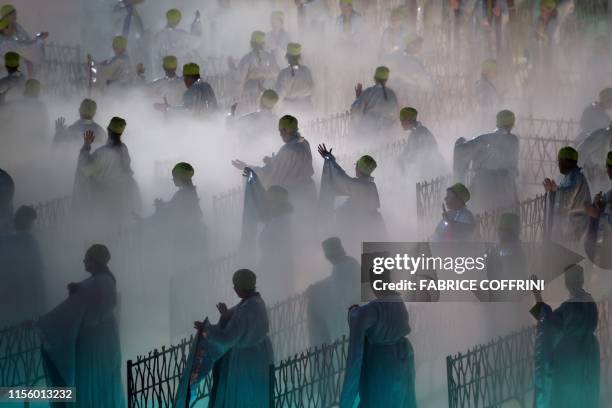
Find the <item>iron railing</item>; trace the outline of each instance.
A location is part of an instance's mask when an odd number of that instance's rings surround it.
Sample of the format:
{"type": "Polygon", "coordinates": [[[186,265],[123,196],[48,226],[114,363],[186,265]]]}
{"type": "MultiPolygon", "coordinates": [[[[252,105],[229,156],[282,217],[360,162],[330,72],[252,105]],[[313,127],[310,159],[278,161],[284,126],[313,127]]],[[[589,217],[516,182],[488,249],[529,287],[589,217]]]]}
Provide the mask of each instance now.
{"type": "MultiPolygon", "coordinates": [[[[533,360],[536,328],[530,327],[483,345],[478,345],[464,353],[457,353],[446,358],[447,368],[448,404],[449,408],[480,408],[497,407],[508,401],[518,401],[523,407],[530,406],[531,401],[527,401],[534,384],[533,360]]],[[[599,303],[599,324],[596,332],[600,345],[602,384],[610,384],[609,371],[612,357],[611,346],[610,320],[612,312],[612,304],[608,301],[599,303]]]]}
{"type": "Polygon", "coordinates": [[[20,324],[0,330],[0,387],[31,387],[41,382],[45,379],[45,375],[40,351],[41,343],[38,335],[32,327],[26,324],[20,324]]]}

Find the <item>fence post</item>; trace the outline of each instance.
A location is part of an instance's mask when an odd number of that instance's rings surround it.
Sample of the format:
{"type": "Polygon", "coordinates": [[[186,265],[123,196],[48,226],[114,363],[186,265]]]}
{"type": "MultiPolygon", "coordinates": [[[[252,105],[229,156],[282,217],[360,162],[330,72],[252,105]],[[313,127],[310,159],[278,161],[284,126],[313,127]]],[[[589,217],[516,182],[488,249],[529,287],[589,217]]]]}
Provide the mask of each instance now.
{"type": "Polygon", "coordinates": [[[132,366],[132,361],[130,358],[127,362],[127,404],[128,408],[133,408],[133,401],[132,399],[133,389],[132,366]]]}
{"type": "Polygon", "coordinates": [[[270,408],[274,408],[275,404],[274,392],[275,384],[275,367],[273,363],[269,365],[269,399],[270,405],[269,403],[270,408]]]}
{"type": "Polygon", "coordinates": [[[454,388],[452,386],[453,381],[452,376],[452,358],[450,355],[446,357],[447,375],[447,380],[448,402],[448,407],[451,408],[455,408],[453,396],[453,392],[454,388]]]}

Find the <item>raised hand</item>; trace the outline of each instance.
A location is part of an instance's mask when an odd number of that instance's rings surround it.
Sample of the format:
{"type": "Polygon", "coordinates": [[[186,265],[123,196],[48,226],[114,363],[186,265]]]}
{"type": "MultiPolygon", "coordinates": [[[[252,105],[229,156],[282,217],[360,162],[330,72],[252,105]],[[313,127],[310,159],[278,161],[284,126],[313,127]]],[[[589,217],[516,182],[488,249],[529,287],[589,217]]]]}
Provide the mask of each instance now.
{"type": "MultiPolygon", "coordinates": [[[[532,291],[533,294],[536,301],[537,302],[542,302],[542,296],[541,291],[535,288],[532,291]]],[[[533,282],[537,282],[538,280],[538,279],[537,275],[533,274],[532,274],[530,278],[533,282]]]]}
{"type": "Polygon", "coordinates": [[[237,160],[232,160],[232,162],[231,162],[234,167],[240,170],[244,170],[247,166],[248,165],[244,162],[240,160],[236,159],[237,160]]]}
{"type": "Polygon", "coordinates": [[[55,127],[56,133],[61,133],[65,131],[66,129],[66,119],[63,117],[59,117],[55,122],[55,127]]]}
{"type": "Polygon", "coordinates": [[[328,151],[326,145],[324,144],[319,144],[317,149],[319,153],[322,157],[326,159],[332,157],[333,157],[332,152],[333,148],[330,148],[328,151]]]}
{"type": "Polygon", "coordinates": [[[95,135],[94,131],[90,130],[89,130],[84,133],[84,146],[88,147],[92,147],[91,146],[95,139],[95,135]]]}
{"type": "Polygon", "coordinates": [[[216,305],[216,306],[221,316],[225,315],[228,311],[227,305],[225,303],[221,302],[216,305]]]}
{"type": "Polygon", "coordinates": [[[355,87],[355,92],[356,98],[359,98],[362,93],[363,89],[363,85],[360,83],[358,83],[355,87]]]}
{"type": "Polygon", "coordinates": [[[442,217],[444,221],[448,221],[449,219],[448,213],[446,208],[444,204],[442,204],[442,217]]]}

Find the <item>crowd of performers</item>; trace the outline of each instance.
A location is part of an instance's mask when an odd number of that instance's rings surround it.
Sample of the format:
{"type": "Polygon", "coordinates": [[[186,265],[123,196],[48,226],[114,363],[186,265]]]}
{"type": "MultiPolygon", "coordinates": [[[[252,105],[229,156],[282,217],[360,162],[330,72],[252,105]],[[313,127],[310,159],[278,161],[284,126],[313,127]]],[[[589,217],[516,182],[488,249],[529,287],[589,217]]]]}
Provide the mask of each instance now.
{"type": "MultiPolygon", "coordinates": [[[[298,248],[320,246],[332,269],[327,277],[308,286],[304,293],[308,301],[309,336],[312,346],[331,342],[348,333],[349,345],[339,405],[343,407],[417,407],[416,374],[407,299],[395,291],[375,291],[373,301],[361,302],[362,273],[359,260],[352,256],[363,241],[387,241],[393,221],[383,216],[380,195],[374,175],[379,163],[371,154],[361,155],[350,169],[337,161],[333,147],[321,143],[314,152],[297,119],[314,115],[316,78],[302,59],[303,48],[285,28],[284,13],[276,10],[270,14],[271,31],[252,31],[249,52],[238,61],[227,61],[232,83],[240,94],[257,94],[258,109],[238,116],[235,103],[226,113],[196,56],[209,25],[197,11],[188,31],[179,27],[183,16],[177,8],[167,10],[165,27],[154,36],[148,53],[154,70],[164,75],[149,82],[143,63],[135,64],[129,53],[144,52],[128,43],[145,44],[137,33],[146,29],[137,9],[142,1],[122,0],[113,13],[129,24],[113,35],[111,57],[100,62],[88,55],[88,68],[96,70],[95,86],[114,97],[123,98],[128,90],[147,96],[153,115],[222,123],[227,132],[236,135],[241,147],[231,163],[245,179],[240,256],[242,267],[230,279],[239,303],[232,307],[218,303],[219,319],[196,321],[197,347],[185,371],[189,389],[213,371],[210,407],[270,407],[269,365],[275,363],[266,304],[296,288],[298,248]],[[280,146],[274,155],[263,157],[262,141],[280,146]]],[[[371,148],[373,136],[395,132],[406,141],[396,167],[414,181],[452,173],[453,179],[447,186],[439,224],[428,234],[432,242],[467,242],[480,240],[475,214],[499,210],[498,240],[489,250],[487,273],[491,279],[528,278],[528,261],[521,245],[521,219],[514,209],[519,201],[519,135],[512,133],[519,118],[505,106],[504,95],[496,87],[498,60],[484,57],[474,91],[478,121],[495,124],[495,130],[470,139],[458,138],[453,147],[452,163],[447,163],[435,136],[419,119],[418,106],[402,106],[407,94],[433,89],[435,80],[419,56],[424,39],[415,33],[413,1],[391,11],[389,27],[383,31],[372,86],[356,85],[354,102],[350,105],[352,141],[371,148]]],[[[107,244],[89,243],[82,262],[88,278],[68,285],[66,299],[51,309],[44,287],[45,261],[35,233],[37,210],[25,205],[14,209],[14,194],[19,187],[8,170],[0,170],[0,324],[26,324],[39,334],[48,385],[76,387],[78,407],[119,407],[125,405],[119,325],[115,314],[121,282],[109,268],[111,253],[107,244]]],[[[87,226],[90,238],[99,243],[136,219],[143,227],[143,241],[162,231],[173,257],[185,259],[207,251],[215,237],[208,233],[195,183],[196,166],[181,160],[170,171],[176,191],[169,200],[155,199],[153,214],[143,217],[143,196],[124,135],[129,124],[124,117],[113,116],[104,127],[96,121],[98,102],[92,97],[81,100],[76,121],[68,125],[64,116],[56,119],[52,146],[73,151],[76,170],[71,198],[71,215],[87,226]]],[[[547,177],[541,182],[550,204],[550,235],[559,242],[580,243],[598,266],[609,267],[612,235],[612,119],[611,56],[609,38],[595,37],[599,60],[592,73],[600,89],[597,100],[583,110],[576,142],[557,151],[559,181],[547,177]]],[[[537,322],[535,365],[535,403],[536,407],[598,407],[600,402],[599,345],[595,333],[599,316],[596,301],[585,289],[585,268],[572,262],[555,274],[564,276],[569,299],[554,309],[534,290],[535,305],[530,312],[537,322]]],[[[8,4],[0,8],[0,45],[7,74],[0,79],[0,118],[26,122],[17,127],[21,144],[35,143],[37,132],[48,134],[49,116],[35,68],[49,32],[32,36],[18,23],[16,7],[8,4]]],[[[542,0],[536,8],[538,17],[528,48],[532,64],[545,68],[550,61],[569,1],[542,0]]],[[[339,0],[340,15],[330,19],[336,36],[353,39],[368,36],[368,24],[351,0],[339,0]]],[[[492,21],[511,12],[514,1],[493,1],[494,7],[470,10],[463,2],[450,1],[453,11],[467,21],[492,21]]],[[[296,1],[300,19],[312,27],[329,26],[324,1],[296,1]]],[[[220,1],[215,21],[221,23],[230,2],[220,1]]],[[[417,300],[437,301],[436,293],[417,300]]]]}

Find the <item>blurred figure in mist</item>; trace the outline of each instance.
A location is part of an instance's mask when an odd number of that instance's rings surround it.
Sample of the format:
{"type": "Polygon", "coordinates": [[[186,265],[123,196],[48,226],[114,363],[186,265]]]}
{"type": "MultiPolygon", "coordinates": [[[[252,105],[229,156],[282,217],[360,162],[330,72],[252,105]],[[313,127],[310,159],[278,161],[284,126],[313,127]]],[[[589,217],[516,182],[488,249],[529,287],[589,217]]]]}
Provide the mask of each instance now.
{"type": "Polygon", "coordinates": [[[175,258],[183,260],[196,254],[201,255],[206,252],[205,237],[205,228],[202,222],[202,213],[199,202],[200,200],[195,186],[192,181],[195,170],[189,163],[181,162],[175,165],[172,171],[172,178],[174,185],[179,189],[168,202],[158,198],[154,201],[155,212],[150,219],[157,231],[163,231],[171,244],[171,249],[175,258]]]}
{"type": "Polygon", "coordinates": [[[14,223],[14,233],[0,234],[0,280],[2,284],[0,288],[0,327],[21,323],[26,320],[38,317],[45,311],[45,282],[43,276],[43,262],[38,243],[31,231],[37,216],[36,212],[32,207],[22,206],[15,212],[14,223]]]}
{"type": "Polygon", "coordinates": [[[275,88],[279,95],[282,111],[287,112],[298,112],[305,116],[312,115],[313,107],[312,99],[314,91],[314,84],[311,72],[309,68],[302,64],[302,46],[297,43],[289,43],[286,48],[286,58],[289,65],[280,71],[277,78],[275,88]]]}
{"type": "Polygon", "coordinates": [[[350,110],[351,112],[351,119],[355,135],[363,141],[374,141],[385,137],[385,133],[390,131],[395,123],[397,112],[399,109],[398,100],[394,91],[386,86],[390,72],[389,68],[382,66],[376,68],[374,76],[375,85],[363,90],[362,84],[358,83],[355,89],[356,100],[352,103],[350,110]]]}
{"type": "Polygon", "coordinates": [[[569,145],[560,149],[558,153],[558,167],[562,177],[559,184],[547,177],[543,182],[544,190],[549,196],[550,203],[552,207],[552,224],[551,237],[562,242],[577,242],[582,239],[588,225],[588,218],[585,213],[585,205],[591,204],[591,196],[589,184],[582,170],[578,165],[578,152],[569,145]]]}
{"type": "MultiPolygon", "coordinates": [[[[235,292],[240,299],[238,304],[228,309],[224,302],[217,305],[220,315],[218,324],[210,324],[207,318],[204,322],[195,322],[195,327],[202,331],[204,352],[209,356],[214,356],[213,379],[209,408],[230,408],[247,406],[251,408],[268,408],[271,404],[269,367],[275,361],[269,335],[269,324],[266,305],[262,297],[256,289],[257,277],[250,269],[240,269],[234,273],[232,280],[235,292]]],[[[191,382],[192,386],[206,377],[207,372],[197,371],[201,367],[197,367],[191,382]]]]}
{"type": "Polygon", "coordinates": [[[18,53],[10,51],[4,54],[4,59],[7,75],[1,78],[0,79],[0,90],[2,93],[5,102],[12,100],[21,98],[25,87],[26,77],[20,70],[21,57],[18,53]]]}
{"type": "Polygon", "coordinates": [[[418,112],[414,107],[405,107],[400,110],[399,117],[401,126],[403,133],[407,133],[406,141],[402,152],[398,161],[404,176],[415,182],[420,182],[449,174],[449,170],[438,148],[437,141],[427,127],[417,120],[418,112]]]}
{"type": "Polygon", "coordinates": [[[217,100],[214,91],[209,83],[203,80],[200,75],[200,68],[198,64],[194,63],[188,63],[183,66],[183,83],[187,89],[183,94],[181,105],[172,105],[167,99],[162,103],[155,103],[154,108],[162,112],[187,113],[199,118],[204,117],[208,117],[217,112],[218,108],[217,100]]]}
{"type": "Polygon", "coordinates": [[[610,249],[612,246],[612,188],[610,188],[610,180],[612,180],[612,151],[608,151],[605,167],[606,173],[608,180],[608,188],[605,193],[601,190],[594,196],[592,204],[585,204],[585,213],[590,217],[589,222],[589,229],[585,245],[585,249],[590,260],[600,267],[607,269],[612,269],[612,253],[610,249]]]}
{"type": "Polygon", "coordinates": [[[133,214],[138,214],[141,210],[141,201],[139,188],[133,176],[131,165],[131,158],[127,147],[121,139],[126,126],[126,120],[113,116],[107,128],[107,139],[106,144],[91,153],[92,144],[95,139],[94,131],[87,131],[84,135],[84,143],[80,151],[78,161],[72,198],[74,207],[78,213],[96,216],[101,216],[99,228],[111,228],[123,225],[133,218],[133,214]]]}
{"type": "Polygon", "coordinates": [[[381,39],[379,49],[379,57],[383,57],[398,51],[401,51],[405,46],[405,37],[409,34],[410,28],[407,23],[407,17],[406,19],[407,10],[405,6],[397,6],[391,10],[389,21],[389,25],[384,29],[381,39]]]}
{"type": "Polygon", "coordinates": [[[528,51],[529,62],[538,78],[542,79],[546,79],[544,76],[549,74],[553,62],[555,42],[555,34],[559,27],[559,23],[557,7],[557,0],[541,0],[539,10],[539,15],[536,22],[529,40],[528,51]]]}
{"type": "Polygon", "coordinates": [[[185,87],[183,79],[177,73],[178,61],[176,56],[172,55],[163,56],[162,64],[164,76],[156,79],[148,84],[148,90],[154,99],[164,99],[168,101],[168,104],[175,106],[181,104],[183,96],[185,92],[185,87]]]}
{"type": "Polygon", "coordinates": [[[76,395],[76,406],[83,407],[102,406],[112,408],[120,408],[125,405],[121,379],[122,366],[119,330],[115,314],[117,303],[116,279],[108,266],[111,256],[106,246],[99,244],[94,244],[87,250],[83,261],[85,270],[92,276],[80,282],[67,284],[68,298],[35,322],[34,326],[41,338],[43,363],[47,374],[47,385],[54,387],[73,387],[79,391],[76,395]]]}
{"type": "Polygon", "coordinates": [[[600,191],[608,188],[609,182],[605,169],[606,163],[606,157],[603,152],[609,151],[612,147],[612,120],[606,128],[599,129],[589,134],[577,147],[579,158],[579,165],[582,167],[592,191],[600,191]]]}
{"type": "Polygon", "coordinates": [[[55,145],[74,144],[82,142],[83,134],[88,131],[92,131],[95,135],[95,139],[94,143],[97,145],[101,144],[106,135],[106,131],[94,120],[97,110],[97,104],[93,99],[84,98],[79,107],[79,119],[66,128],[66,119],[60,116],[55,123],[55,133],[53,141],[55,145]]]}
{"type": "Polygon", "coordinates": [[[588,73],[588,75],[584,75],[581,81],[582,87],[586,89],[588,95],[594,94],[600,90],[599,87],[602,85],[607,85],[612,77],[612,39],[604,35],[598,35],[593,41],[593,45],[591,53],[587,57],[582,68],[583,72],[588,73]]]}
{"type": "Polygon", "coordinates": [[[314,171],[312,163],[312,155],[310,145],[306,139],[299,133],[297,118],[286,114],[278,121],[278,128],[283,145],[275,155],[263,157],[264,166],[251,166],[240,160],[232,161],[233,166],[240,170],[249,167],[259,176],[264,187],[279,186],[284,188],[288,191],[293,205],[296,209],[297,216],[310,223],[317,196],[315,184],[312,178],[314,171]]]}
{"type": "Polygon", "coordinates": [[[466,205],[470,198],[470,193],[466,186],[460,183],[457,183],[447,188],[443,206],[442,219],[437,226],[431,239],[433,242],[458,241],[469,241],[476,237],[476,227],[474,215],[466,205]]]}
{"type": "Polygon", "coordinates": [[[13,178],[4,170],[0,168],[0,234],[10,231],[12,229],[13,215],[13,201],[15,190],[15,184],[13,178]]]}
{"type": "Polygon", "coordinates": [[[290,34],[286,31],[284,22],[285,16],[283,12],[278,10],[272,12],[270,15],[270,20],[271,30],[266,33],[266,47],[274,56],[279,66],[282,64],[282,54],[292,40],[290,34]]]}
{"type": "Polygon", "coordinates": [[[31,78],[25,81],[23,90],[22,99],[16,99],[9,102],[2,109],[2,120],[6,125],[8,129],[13,129],[14,134],[18,136],[9,143],[8,149],[23,159],[31,156],[34,151],[38,148],[46,148],[50,143],[50,133],[51,122],[46,104],[40,100],[41,86],[40,82],[35,79],[31,78]]]}
{"type": "Polygon", "coordinates": [[[503,99],[495,84],[498,72],[497,61],[493,59],[486,59],[481,65],[481,74],[480,78],[476,83],[474,87],[474,95],[481,127],[482,126],[486,128],[490,120],[500,109],[503,99]]]}
{"type": "Polygon", "coordinates": [[[435,86],[433,77],[430,71],[428,70],[419,56],[422,50],[424,39],[414,33],[410,33],[403,37],[402,47],[386,56],[384,60],[394,73],[393,77],[390,81],[391,86],[397,89],[399,94],[403,97],[409,97],[414,100],[414,93],[421,93],[433,91],[435,86]]]}
{"type": "Polygon", "coordinates": [[[509,209],[518,203],[518,194],[516,184],[516,179],[518,175],[519,139],[512,131],[516,119],[514,113],[508,110],[502,110],[497,115],[496,119],[497,129],[492,133],[484,134],[468,141],[461,138],[457,140],[454,150],[454,178],[463,183],[468,179],[468,172],[471,168],[473,175],[470,179],[470,190],[475,202],[473,209],[478,213],[500,209],[509,209]]]}
{"type": "Polygon", "coordinates": [[[575,142],[578,146],[588,135],[597,130],[607,127],[612,119],[612,87],[600,90],[598,101],[594,102],[585,108],[580,119],[580,133],[575,142]]]}
{"type": "Polygon", "coordinates": [[[96,74],[96,83],[103,88],[108,88],[116,90],[124,90],[133,84],[137,77],[136,67],[132,65],[130,57],[127,50],[128,42],[127,38],[123,36],[117,36],[113,38],[112,45],[114,56],[99,63],[98,71],[96,74]]]}
{"type": "MultiPolygon", "coordinates": [[[[600,406],[600,356],[599,343],[595,333],[598,322],[598,308],[592,296],[584,290],[584,272],[581,266],[574,264],[565,268],[564,277],[566,287],[569,293],[569,298],[554,310],[548,304],[544,303],[541,292],[537,288],[533,290],[536,305],[529,312],[538,322],[536,335],[534,380],[535,384],[534,407],[541,408],[573,408],[577,407],[596,408],[600,406]]],[[[535,274],[531,279],[538,280],[535,274]]]]}
{"type": "Polygon", "coordinates": [[[33,63],[41,63],[43,56],[43,41],[49,36],[49,32],[40,32],[32,37],[17,21],[18,17],[16,8],[11,4],[4,4],[0,9],[0,53],[4,54],[5,52],[10,51],[18,52],[23,56],[29,72],[31,73],[33,63]]]}
{"type": "Polygon", "coordinates": [[[276,185],[272,185],[266,190],[260,181],[256,172],[246,166],[242,174],[247,180],[243,217],[243,221],[241,241],[241,255],[245,263],[256,262],[261,274],[265,294],[268,299],[282,300],[294,291],[294,285],[293,241],[292,220],[293,207],[289,200],[290,196],[286,188],[276,185]],[[254,248],[258,248],[258,254],[253,253],[254,248]]]}
{"type": "MultiPolygon", "coordinates": [[[[407,337],[411,331],[408,312],[400,294],[394,291],[384,290],[376,290],[372,289],[376,298],[363,306],[353,306],[349,311],[349,329],[350,333],[345,372],[339,403],[339,408],[352,408],[358,397],[360,407],[393,407],[416,408],[415,371],[414,350],[407,337]]],[[[370,271],[370,282],[377,280],[388,283],[391,278],[388,270],[379,275],[370,271]]]]}
{"type": "Polygon", "coordinates": [[[259,100],[259,108],[258,110],[236,118],[236,110],[238,103],[234,104],[226,122],[229,129],[236,134],[239,144],[238,150],[248,159],[252,159],[259,158],[264,153],[262,150],[268,141],[272,140],[273,135],[277,132],[279,119],[273,110],[277,103],[279,98],[278,94],[273,90],[267,89],[262,94],[259,100]]]}
{"type": "Polygon", "coordinates": [[[169,55],[175,56],[179,61],[195,61],[200,59],[199,50],[201,42],[202,32],[202,25],[200,19],[200,14],[197,10],[189,32],[177,27],[182,19],[182,15],[179,9],[174,8],[166,11],[166,26],[160,31],[156,33],[153,39],[154,59],[153,63],[156,68],[162,66],[165,57],[169,55]]]}
{"type": "Polygon", "coordinates": [[[362,15],[355,10],[353,6],[353,0],[339,0],[340,14],[336,19],[336,31],[340,34],[340,38],[343,42],[347,42],[355,45],[359,44],[359,39],[363,37],[366,29],[365,22],[362,15]]]}
{"type": "Polygon", "coordinates": [[[384,241],[386,234],[386,228],[380,210],[380,201],[377,187],[371,175],[378,165],[370,155],[365,155],[359,158],[355,165],[355,177],[349,176],[337,162],[330,149],[328,150],[325,145],[318,145],[318,152],[325,159],[321,179],[321,188],[319,202],[320,208],[333,210],[333,216],[329,223],[335,227],[333,231],[344,237],[350,248],[358,247],[364,241],[384,241]],[[338,196],[347,198],[339,207],[335,209],[335,200],[338,196]]]}
{"type": "Polygon", "coordinates": [[[140,5],[146,0],[119,0],[113,2],[112,9],[110,13],[111,25],[110,23],[111,36],[116,36],[120,35],[126,38],[130,42],[134,56],[137,56],[139,59],[144,57],[145,49],[148,51],[149,32],[144,23],[139,11],[140,5]]]}
{"type": "Polygon", "coordinates": [[[361,280],[360,265],[358,261],[352,257],[347,255],[340,239],[334,236],[323,241],[322,246],[325,257],[332,265],[331,275],[309,286],[304,294],[308,301],[308,327],[311,347],[323,344],[330,344],[344,335],[348,334],[347,315],[350,306],[360,303],[361,295],[361,280]]]}
{"type": "Polygon", "coordinates": [[[229,60],[230,69],[233,73],[241,88],[244,94],[252,94],[263,90],[272,88],[280,70],[275,57],[272,53],[265,50],[266,40],[266,34],[262,31],[253,31],[250,40],[251,51],[240,59],[237,67],[232,59],[229,60]]]}

